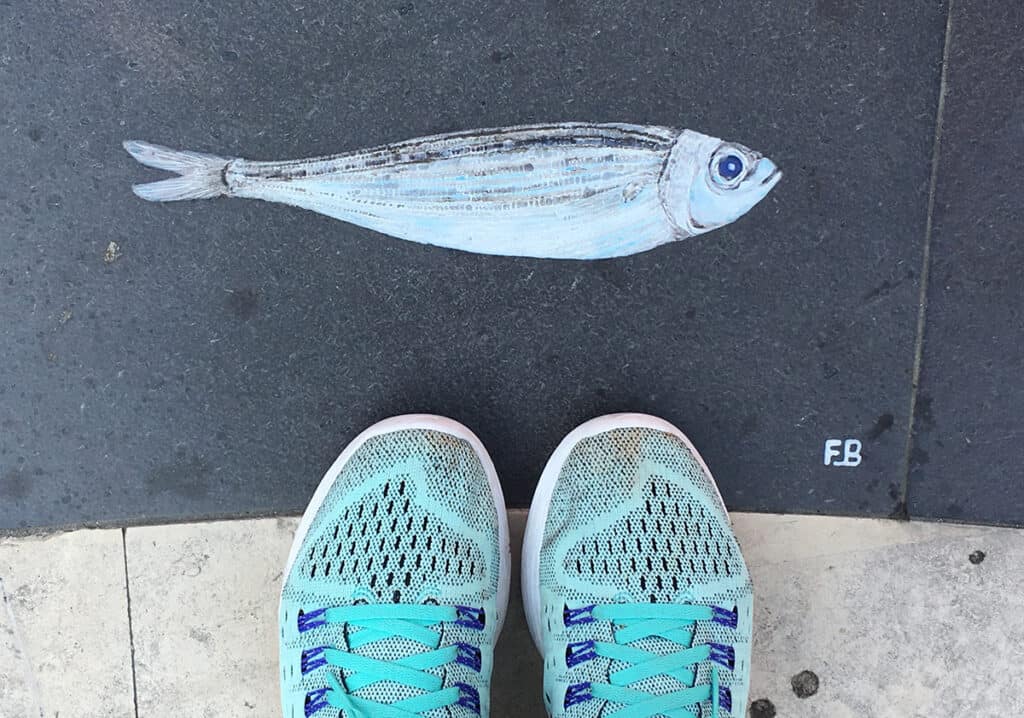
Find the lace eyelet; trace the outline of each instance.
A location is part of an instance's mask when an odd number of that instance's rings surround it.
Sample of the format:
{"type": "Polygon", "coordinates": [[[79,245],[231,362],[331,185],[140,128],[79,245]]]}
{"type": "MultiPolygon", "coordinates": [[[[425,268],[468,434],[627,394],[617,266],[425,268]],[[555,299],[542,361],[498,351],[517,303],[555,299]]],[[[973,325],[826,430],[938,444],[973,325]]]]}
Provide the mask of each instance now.
{"type": "Polygon", "coordinates": [[[482,666],[482,655],[481,650],[477,647],[463,642],[455,643],[458,650],[456,658],[456,662],[466,666],[480,673],[482,666]]]}
{"type": "Polygon", "coordinates": [[[481,709],[479,692],[473,687],[465,683],[458,682],[453,685],[459,688],[460,694],[457,704],[468,708],[478,715],[480,715],[481,709]]]}
{"type": "Polygon", "coordinates": [[[567,667],[573,667],[579,664],[596,658],[595,645],[595,640],[588,640],[578,642],[570,643],[566,646],[565,657],[567,667]]]}
{"type": "Polygon", "coordinates": [[[724,710],[731,713],[732,711],[732,696],[731,691],[728,687],[719,686],[719,706],[724,710]]]}
{"type": "Polygon", "coordinates": [[[297,630],[301,633],[320,627],[326,624],[326,619],[325,614],[328,609],[322,608],[308,613],[301,609],[297,612],[296,620],[297,630]]]}
{"type": "Polygon", "coordinates": [[[301,673],[304,675],[327,664],[326,656],[324,654],[329,646],[319,646],[319,647],[303,650],[300,659],[300,665],[301,673]]]}
{"type": "Polygon", "coordinates": [[[591,691],[591,682],[586,682],[577,684],[570,685],[565,694],[563,705],[566,709],[572,706],[583,702],[589,700],[593,697],[591,691]]]}
{"type": "Polygon", "coordinates": [[[304,703],[304,714],[306,718],[309,718],[320,710],[328,705],[327,694],[330,689],[325,688],[307,692],[304,703]]]}
{"type": "Polygon", "coordinates": [[[595,620],[592,613],[596,605],[591,605],[574,609],[570,608],[566,605],[563,609],[563,626],[569,627],[593,622],[595,620]]]}
{"type": "Polygon", "coordinates": [[[735,650],[733,646],[716,643],[707,643],[711,650],[709,659],[731,670],[735,669],[735,650]]]}
{"type": "Polygon", "coordinates": [[[464,606],[456,606],[456,619],[455,624],[461,626],[477,630],[484,630],[486,623],[486,615],[484,609],[464,606]]]}
{"type": "Polygon", "coordinates": [[[716,606],[712,606],[712,621],[732,629],[736,629],[738,625],[738,612],[736,607],[731,611],[716,606]]]}

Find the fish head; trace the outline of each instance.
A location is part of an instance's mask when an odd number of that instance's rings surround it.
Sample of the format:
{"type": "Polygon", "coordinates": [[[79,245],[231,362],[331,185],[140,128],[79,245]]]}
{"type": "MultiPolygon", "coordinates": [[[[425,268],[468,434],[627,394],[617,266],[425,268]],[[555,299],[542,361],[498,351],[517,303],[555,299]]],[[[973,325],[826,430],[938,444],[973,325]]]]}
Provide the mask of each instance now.
{"type": "Polygon", "coordinates": [[[737,220],[765,197],[781,178],[782,174],[774,162],[745,146],[685,130],[676,141],[659,183],[659,193],[666,212],[681,233],[690,236],[707,232],[737,220]]]}

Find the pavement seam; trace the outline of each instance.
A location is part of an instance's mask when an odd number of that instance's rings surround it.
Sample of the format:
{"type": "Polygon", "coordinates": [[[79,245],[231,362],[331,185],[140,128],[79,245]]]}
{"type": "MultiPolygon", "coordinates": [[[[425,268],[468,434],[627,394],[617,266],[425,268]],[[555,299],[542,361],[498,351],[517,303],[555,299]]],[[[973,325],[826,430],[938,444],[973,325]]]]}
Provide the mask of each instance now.
{"type": "Polygon", "coordinates": [[[910,520],[909,501],[911,463],[915,442],[914,436],[917,401],[920,385],[927,311],[927,297],[930,275],[931,244],[933,232],[934,212],[940,162],[940,153],[948,78],[948,71],[953,31],[954,0],[948,0],[946,23],[933,147],[927,204],[925,233],[923,245],[922,264],[911,383],[911,392],[905,450],[901,468],[902,480],[899,502],[892,517],[910,520]]]}
{"type": "Polygon", "coordinates": [[[125,588],[129,638],[132,687],[133,709],[135,718],[139,717],[136,671],[135,649],[134,640],[132,616],[132,609],[130,583],[128,568],[126,536],[127,531],[126,527],[121,529],[122,539],[122,547],[124,566],[125,588]]]}

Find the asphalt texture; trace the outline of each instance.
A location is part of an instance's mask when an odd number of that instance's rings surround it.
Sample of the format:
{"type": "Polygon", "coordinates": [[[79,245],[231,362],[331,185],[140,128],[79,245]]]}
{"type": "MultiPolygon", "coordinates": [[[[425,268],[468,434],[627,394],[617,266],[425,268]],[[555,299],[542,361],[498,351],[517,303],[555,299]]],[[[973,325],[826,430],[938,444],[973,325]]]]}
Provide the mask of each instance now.
{"type": "Polygon", "coordinates": [[[987,521],[1015,525],[1024,524],[1024,483],[1020,478],[1024,460],[1024,430],[1021,425],[1024,403],[1024,296],[1020,285],[1024,270],[1024,202],[1011,179],[1024,161],[1024,47],[1024,7],[1017,3],[955,2],[953,13],[930,252],[931,263],[920,392],[916,401],[909,493],[911,514],[923,517],[987,521]]]}
{"type": "Polygon", "coordinates": [[[1024,523],[1024,490],[1016,480],[1020,358],[1019,204],[1009,182],[1021,152],[1020,50],[1014,46],[1024,12],[1012,2],[965,4],[1000,8],[998,19],[956,8],[937,185],[932,174],[949,7],[944,3],[834,2],[758,3],[470,2],[170,2],[0,3],[0,158],[0,529],[130,523],[299,512],[343,445],[371,422],[401,412],[449,414],[477,431],[495,460],[510,506],[527,506],[544,461],[566,432],[593,415],[624,410],[659,414],[680,426],[702,450],[731,509],[937,518],[1024,523]],[[637,256],[594,262],[485,257],[405,242],[294,208],[237,199],[153,205],[131,195],[130,184],[163,176],[139,166],[120,146],[128,138],[250,159],[296,159],[459,129],[564,120],[617,121],[687,127],[741,142],[773,157],[785,177],[763,203],[730,227],[637,256]],[[914,385],[926,245],[933,252],[920,391],[914,385]],[[946,434],[982,415],[992,418],[966,448],[946,434]],[[976,48],[1001,67],[970,59],[976,48]],[[979,120],[977,109],[991,103],[999,110],[979,120]],[[959,278],[946,292],[943,266],[959,278]],[[992,363],[979,375],[964,361],[992,363]],[[987,463],[985,484],[970,469],[987,463]]]}

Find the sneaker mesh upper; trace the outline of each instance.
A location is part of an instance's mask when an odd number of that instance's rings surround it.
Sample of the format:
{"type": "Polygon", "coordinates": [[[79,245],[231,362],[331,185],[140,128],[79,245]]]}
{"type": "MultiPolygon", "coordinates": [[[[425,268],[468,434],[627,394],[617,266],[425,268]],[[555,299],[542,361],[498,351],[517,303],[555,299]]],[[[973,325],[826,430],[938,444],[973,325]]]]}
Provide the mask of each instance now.
{"type": "MultiPolygon", "coordinates": [[[[325,644],[345,649],[351,629],[331,624],[299,634],[296,627],[297,611],[362,603],[431,603],[484,607],[488,625],[484,632],[450,624],[442,626],[442,646],[462,641],[482,647],[484,666],[480,674],[459,663],[432,669],[449,686],[460,681],[478,687],[485,716],[488,703],[488,683],[480,677],[489,675],[497,614],[500,559],[497,513],[484,468],[471,446],[457,437],[430,430],[403,430],[370,438],[346,463],[314,517],[284,586],[281,605],[282,695],[286,718],[300,718],[306,692],[327,687],[320,670],[301,676],[301,651],[325,644]]],[[[387,662],[427,648],[397,637],[362,646],[357,652],[387,662]]],[[[356,696],[387,703],[419,693],[413,689],[385,680],[356,692],[356,696]]],[[[458,705],[433,713],[452,718],[475,715],[470,709],[458,705]]],[[[322,709],[323,718],[334,718],[336,709],[322,709]]]]}
{"type": "MultiPolygon", "coordinates": [[[[586,438],[573,448],[561,469],[549,508],[540,555],[540,582],[545,625],[546,691],[554,715],[562,715],[562,697],[568,685],[588,681],[608,682],[609,673],[624,667],[602,657],[566,670],[564,660],[565,642],[578,639],[567,635],[562,622],[563,606],[578,607],[596,603],[674,602],[735,608],[740,616],[738,630],[709,622],[696,623],[694,646],[712,641],[736,647],[736,671],[720,670],[720,683],[732,690],[735,715],[743,715],[747,693],[752,611],[752,589],[742,556],[714,483],[684,442],[669,433],[643,428],[622,428],[586,438]]],[[[680,690],[686,686],[672,677],[656,676],[631,686],[637,689],[657,694],[680,690]]],[[[592,699],[568,708],[564,715],[583,718],[598,715],[603,705],[592,699]]],[[[680,650],[661,639],[649,638],[632,645],[656,653],[680,650]]],[[[613,626],[593,626],[597,640],[609,641],[613,626]]],[[[698,670],[697,683],[711,683],[707,661],[698,670]]]]}

